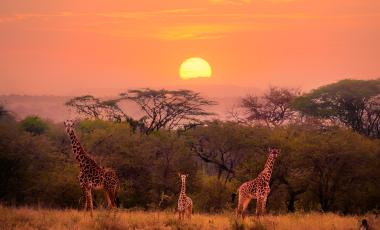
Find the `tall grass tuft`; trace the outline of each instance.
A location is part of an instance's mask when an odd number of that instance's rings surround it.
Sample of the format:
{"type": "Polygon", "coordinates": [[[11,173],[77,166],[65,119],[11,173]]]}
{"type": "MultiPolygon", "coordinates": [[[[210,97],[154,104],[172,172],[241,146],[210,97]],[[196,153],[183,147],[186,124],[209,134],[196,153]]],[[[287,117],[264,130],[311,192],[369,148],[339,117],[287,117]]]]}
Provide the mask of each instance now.
{"type": "Polygon", "coordinates": [[[380,218],[371,213],[361,216],[344,216],[332,213],[327,213],[323,214],[314,212],[304,213],[299,212],[291,214],[271,215],[257,219],[255,216],[248,215],[244,223],[240,220],[234,221],[234,212],[226,212],[219,214],[193,214],[191,222],[187,223],[187,219],[179,221],[178,214],[171,210],[161,211],[159,220],[156,211],[144,211],[140,209],[120,209],[113,211],[109,214],[108,210],[100,209],[94,210],[93,219],[87,214],[85,221],[83,218],[83,211],[71,209],[58,210],[40,209],[36,209],[28,207],[8,207],[0,205],[0,230],[34,229],[43,230],[66,230],[70,229],[93,230],[110,230],[133,229],[154,229],[159,230],[171,229],[214,230],[218,229],[225,230],[229,229],[238,230],[292,230],[296,229],[305,230],[335,229],[340,230],[359,229],[362,219],[366,218],[372,230],[380,230],[380,218]]]}

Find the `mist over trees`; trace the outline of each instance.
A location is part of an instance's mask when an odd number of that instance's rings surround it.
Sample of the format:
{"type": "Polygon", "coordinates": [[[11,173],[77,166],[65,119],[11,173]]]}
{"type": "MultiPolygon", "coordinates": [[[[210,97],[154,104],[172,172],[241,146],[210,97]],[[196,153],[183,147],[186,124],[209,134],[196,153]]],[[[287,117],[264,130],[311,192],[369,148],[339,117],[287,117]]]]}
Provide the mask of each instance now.
{"type": "MultiPolygon", "coordinates": [[[[167,91],[146,89],[120,94],[120,98],[103,101],[90,95],[70,98],[65,102],[68,108],[77,110],[81,117],[76,118],[74,130],[86,152],[101,166],[115,171],[121,182],[121,189],[117,192],[123,208],[140,207],[146,209],[156,208],[163,194],[167,197],[162,207],[175,210],[181,187],[181,181],[177,174],[189,174],[186,184],[187,195],[193,199],[195,212],[215,212],[230,211],[238,205],[231,202],[230,196],[242,183],[255,179],[263,169],[268,156],[268,149],[275,146],[282,150],[275,162],[270,184],[271,192],[268,198],[267,210],[274,213],[304,210],[340,212],[346,214],[357,214],[377,209],[380,204],[380,149],[378,111],[379,80],[360,81],[356,80],[343,80],[301,95],[298,88],[284,88],[272,86],[261,95],[248,95],[236,103],[235,110],[240,108],[240,114],[236,113],[227,120],[210,119],[209,107],[216,103],[203,98],[198,94],[188,90],[167,91]],[[138,105],[144,114],[139,120],[132,119],[126,110],[120,106],[120,101],[130,100],[138,105]]],[[[54,208],[81,208],[78,176],[80,169],[73,156],[70,140],[62,124],[32,114],[23,119],[16,118],[3,101],[0,105],[0,201],[9,205],[41,205],[54,208]]],[[[94,190],[93,194],[94,208],[103,207],[107,204],[105,192],[94,190]]],[[[256,202],[251,202],[248,210],[254,210],[256,202]]]]}

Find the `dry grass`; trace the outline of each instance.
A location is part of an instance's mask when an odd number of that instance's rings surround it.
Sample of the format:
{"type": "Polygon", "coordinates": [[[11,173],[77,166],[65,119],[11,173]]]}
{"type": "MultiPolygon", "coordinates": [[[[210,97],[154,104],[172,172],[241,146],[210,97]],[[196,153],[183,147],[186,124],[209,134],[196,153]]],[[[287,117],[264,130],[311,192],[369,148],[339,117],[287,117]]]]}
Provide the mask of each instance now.
{"type": "Polygon", "coordinates": [[[269,215],[264,218],[257,219],[251,216],[247,217],[244,225],[240,222],[236,223],[233,220],[233,213],[210,215],[212,214],[193,214],[192,220],[188,225],[186,221],[178,222],[178,215],[171,211],[161,212],[158,219],[157,212],[147,212],[136,210],[119,210],[108,216],[108,211],[102,210],[95,211],[93,219],[91,219],[88,212],[85,220],[83,220],[83,212],[76,210],[55,210],[41,209],[39,210],[26,207],[18,208],[13,208],[0,206],[0,229],[8,230],[25,229],[37,229],[42,230],[55,229],[59,230],[72,229],[92,229],[96,230],[111,229],[119,230],[124,229],[225,229],[281,229],[285,230],[304,229],[308,230],[333,229],[359,229],[359,224],[363,218],[367,218],[372,230],[380,229],[380,218],[375,219],[375,215],[357,216],[349,216],[343,217],[335,214],[303,213],[287,214],[275,216],[269,215]]]}

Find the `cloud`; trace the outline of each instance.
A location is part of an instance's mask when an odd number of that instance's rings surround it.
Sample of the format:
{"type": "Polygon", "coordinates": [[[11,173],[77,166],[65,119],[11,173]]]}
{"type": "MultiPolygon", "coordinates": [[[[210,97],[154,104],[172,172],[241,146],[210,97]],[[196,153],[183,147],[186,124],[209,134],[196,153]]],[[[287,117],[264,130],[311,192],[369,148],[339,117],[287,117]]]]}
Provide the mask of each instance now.
{"type": "MultiPolygon", "coordinates": [[[[203,8],[193,8],[191,9],[180,9],[159,11],[147,12],[117,13],[82,13],[62,12],[59,14],[20,14],[14,13],[15,17],[0,18],[0,23],[17,21],[20,20],[26,20],[36,18],[42,18],[45,20],[50,20],[57,17],[69,17],[73,18],[78,17],[84,17],[91,18],[91,20],[97,19],[98,21],[95,21],[83,23],[83,25],[93,26],[105,24],[110,24],[123,23],[125,19],[138,20],[150,20],[157,21],[164,20],[175,17],[204,17],[235,18],[297,18],[301,19],[320,18],[342,18],[365,17],[372,17],[379,16],[380,14],[363,14],[341,15],[318,15],[311,13],[274,14],[214,14],[202,13],[207,10],[203,8]],[[103,18],[117,18],[121,20],[99,20],[103,18]]],[[[210,0],[211,1],[217,3],[227,3],[231,0],[210,0]]],[[[232,0],[236,4],[240,2],[248,3],[252,0],[232,0]]],[[[265,0],[268,1],[292,1],[290,0],[265,0]]],[[[69,23],[72,24],[81,24],[79,23],[69,23]]]]}
{"type": "Polygon", "coordinates": [[[248,3],[252,2],[250,1],[252,0],[208,0],[211,2],[215,4],[226,4],[241,5],[248,3]]]}
{"type": "Polygon", "coordinates": [[[0,22],[8,21],[10,22],[12,21],[32,18],[39,18],[44,17],[42,18],[61,17],[68,17],[91,16],[99,16],[113,18],[124,18],[143,19],[160,16],[160,15],[183,14],[183,13],[203,11],[206,9],[200,8],[194,8],[192,9],[184,9],[166,10],[162,11],[144,12],[122,13],[78,13],[66,12],[62,12],[59,14],[15,14],[16,17],[2,18],[0,18],[0,22]]]}
{"type": "MultiPolygon", "coordinates": [[[[227,4],[240,5],[247,4],[252,2],[252,0],[208,0],[214,4],[227,4]]],[[[261,0],[259,1],[266,2],[264,1],[271,2],[283,2],[300,1],[306,1],[304,0],[261,0]]]]}
{"type": "Polygon", "coordinates": [[[239,23],[232,23],[230,24],[186,24],[175,26],[160,26],[152,27],[148,28],[146,27],[142,29],[138,28],[125,30],[111,31],[103,31],[102,33],[113,36],[122,36],[130,38],[144,38],[164,40],[174,40],[195,39],[199,40],[204,39],[216,39],[224,37],[234,32],[240,31],[263,30],[267,30],[272,28],[264,28],[254,27],[250,25],[239,23]]]}
{"type": "MultiPolygon", "coordinates": [[[[110,36],[118,36],[132,39],[137,38],[168,40],[199,39],[217,39],[225,37],[237,32],[259,30],[265,30],[284,29],[284,27],[279,27],[270,19],[268,23],[264,20],[254,20],[261,18],[261,19],[282,18],[298,20],[299,19],[317,19],[334,18],[339,19],[359,17],[378,17],[380,14],[323,15],[311,13],[273,14],[233,14],[213,13],[202,8],[194,8],[190,9],[180,9],[146,12],[116,13],[82,13],[64,12],[57,14],[14,14],[14,17],[0,18],[0,23],[10,23],[21,20],[30,21],[38,19],[44,20],[44,24],[39,25],[46,28],[38,28],[37,23],[29,24],[17,23],[22,29],[37,30],[76,31],[94,33],[98,33],[110,36]],[[111,26],[101,26],[107,24],[115,24],[111,26]],[[28,24],[32,28],[26,28],[28,24]]],[[[212,0],[218,2],[225,2],[229,0],[212,0]]],[[[250,0],[238,0],[249,4],[250,0]]]]}

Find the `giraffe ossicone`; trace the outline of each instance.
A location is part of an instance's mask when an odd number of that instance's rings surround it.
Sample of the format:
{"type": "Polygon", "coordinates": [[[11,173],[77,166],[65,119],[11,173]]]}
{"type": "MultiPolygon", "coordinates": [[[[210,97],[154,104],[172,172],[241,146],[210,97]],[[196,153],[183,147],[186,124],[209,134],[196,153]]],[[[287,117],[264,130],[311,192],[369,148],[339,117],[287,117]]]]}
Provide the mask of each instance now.
{"type": "Polygon", "coordinates": [[[108,205],[110,211],[113,207],[117,207],[117,202],[118,198],[115,197],[115,193],[117,186],[120,190],[120,185],[118,177],[114,171],[106,170],[99,166],[92,157],[89,156],[84,150],[73,130],[74,122],[67,120],[64,124],[67,132],[70,138],[73,150],[73,154],[81,169],[81,171],[78,178],[79,178],[81,188],[82,196],[82,202],[84,210],[84,219],[86,212],[88,203],[90,210],[91,216],[92,218],[93,206],[91,192],[92,189],[104,189],[107,195],[108,205]]]}
{"type": "Polygon", "coordinates": [[[241,211],[241,215],[244,222],[245,215],[245,211],[251,199],[257,199],[256,211],[256,215],[258,218],[260,211],[260,207],[262,210],[262,215],[264,216],[266,212],[266,205],[267,197],[270,192],[269,181],[272,173],[274,162],[277,157],[277,154],[281,152],[281,149],[277,149],[277,147],[269,149],[270,154],[266,163],[264,169],[254,180],[244,183],[238,188],[237,193],[232,194],[232,202],[238,192],[239,194],[239,201],[238,206],[236,210],[235,217],[235,221],[238,217],[239,211],[241,211]]]}
{"type": "Polygon", "coordinates": [[[182,183],[181,191],[178,202],[179,220],[183,219],[185,214],[188,218],[188,221],[191,220],[192,208],[193,204],[191,199],[185,194],[186,188],[185,181],[188,176],[189,176],[188,174],[184,175],[185,174],[179,174],[180,179],[181,177],[182,183]]]}

